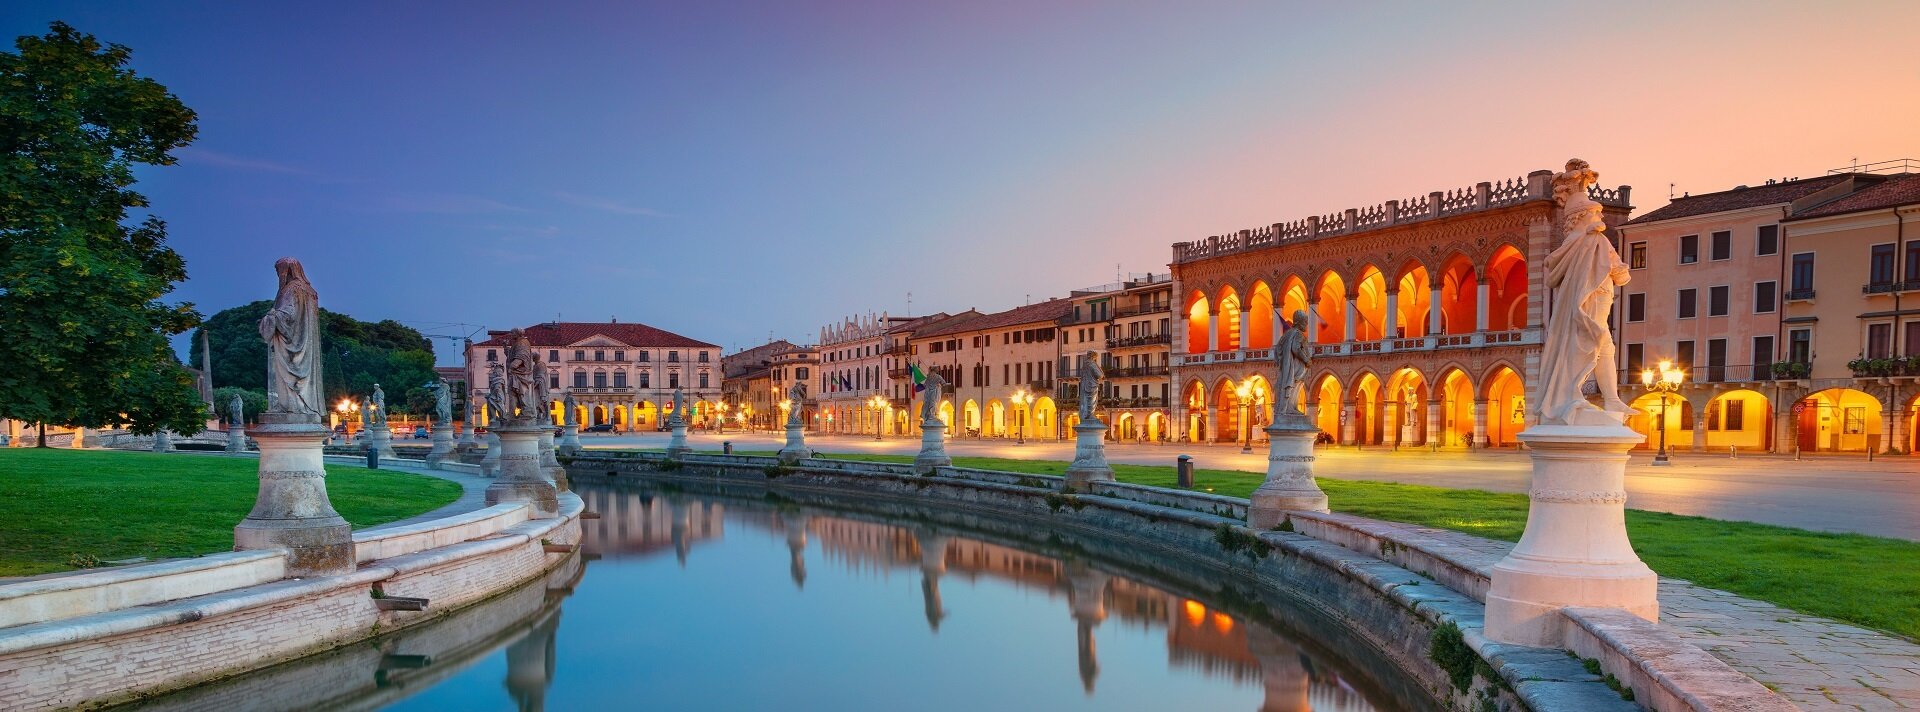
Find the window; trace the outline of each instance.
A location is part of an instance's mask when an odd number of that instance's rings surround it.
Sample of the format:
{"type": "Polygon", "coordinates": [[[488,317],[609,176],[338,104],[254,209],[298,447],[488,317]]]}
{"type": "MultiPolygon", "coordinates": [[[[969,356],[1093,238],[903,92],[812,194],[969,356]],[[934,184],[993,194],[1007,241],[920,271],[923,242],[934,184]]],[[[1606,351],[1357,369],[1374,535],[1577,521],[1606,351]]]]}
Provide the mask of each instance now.
{"type": "Polygon", "coordinates": [[[1645,318],[1645,293],[1631,293],[1628,295],[1627,312],[1627,321],[1632,322],[1643,322],[1645,318]]]}
{"type": "Polygon", "coordinates": [[[642,389],[651,388],[650,377],[650,372],[646,371],[641,371],[638,375],[638,387],[642,389]]]}
{"type": "Polygon", "coordinates": [[[585,361],[585,350],[575,350],[573,353],[573,360],[578,361],[585,361]]]}
{"type": "Polygon", "coordinates": [[[1731,256],[1731,233],[1727,231],[1719,231],[1711,234],[1710,259],[1715,261],[1728,260],[1731,256]]]}
{"type": "Polygon", "coordinates": [[[1920,355],[1920,321],[1909,321],[1904,326],[1904,346],[1902,353],[1909,356],[1920,355]]]}
{"type": "Polygon", "coordinates": [[[605,356],[606,354],[604,350],[594,350],[594,361],[599,362],[605,361],[605,356]]]}
{"type": "Polygon", "coordinates": [[[1905,262],[1903,274],[1903,280],[1909,283],[1909,288],[1920,288],[1920,277],[1920,240],[1906,242],[1905,253],[1905,262]]]}
{"type": "Polygon", "coordinates": [[[1871,246],[1869,283],[1873,286],[1890,286],[1895,277],[1895,245],[1890,243],[1871,246]]]}
{"type": "Polygon", "coordinates": [[[1679,264],[1692,264],[1698,262],[1698,235],[1687,235],[1680,238],[1680,249],[1679,264]]]}
{"type": "Polygon", "coordinates": [[[1697,288],[1680,289],[1678,295],[1677,318],[1684,319],[1695,318],[1697,314],[1697,288]]]}
{"type": "Polygon", "coordinates": [[[628,376],[626,372],[622,371],[616,371],[613,375],[613,386],[617,388],[624,388],[628,386],[628,376]]]}
{"type": "Polygon", "coordinates": [[[1774,353],[1774,337],[1770,335],[1752,337],[1752,346],[1753,380],[1768,380],[1771,376],[1771,369],[1774,353]]]}
{"type": "Polygon", "coordinates": [[[1778,241],[1778,225],[1765,225],[1758,228],[1756,240],[1756,256],[1763,256],[1777,254],[1779,246],[1778,241]]]}
{"type": "Polygon", "coordinates": [[[1865,433],[1866,411],[1864,406],[1845,407],[1843,415],[1844,420],[1843,433],[1849,435],[1857,435],[1865,433]]]}
{"type": "Polygon", "coordinates": [[[549,372],[549,388],[554,389],[558,389],[560,386],[560,380],[557,372],[549,372]]]}
{"type": "Polygon", "coordinates": [[[650,352],[644,351],[637,352],[637,358],[639,362],[644,363],[650,362],[650,352]]]}
{"type": "Polygon", "coordinates": [[[1726,378],[1726,355],[1727,339],[1709,339],[1708,346],[1706,380],[1710,382],[1724,382],[1726,378]]]}
{"type": "Polygon", "coordinates": [[[1695,380],[1691,370],[1695,362],[1694,358],[1695,342],[1690,340],[1676,342],[1674,366],[1683,371],[1687,372],[1689,381],[1695,380]]]}
{"type": "Polygon", "coordinates": [[[593,374],[593,385],[597,388],[605,388],[607,385],[607,373],[603,372],[597,372],[593,374]]]}
{"type": "Polygon", "coordinates": [[[1805,294],[1801,298],[1811,298],[1811,292],[1814,288],[1814,253],[1798,253],[1792,256],[1792,264],[1790,285],[1792,293],[1805,294]]]}
{"type": "Polygon", "coordinates": [[[1789,333],[1788,361],[1795,363],[1810,363],[1811,353],[1810,345],[1811,329],[1793,329],[1789,333]]]}
{"type": "Polygon", "coordinates": [[[1628,343],[1626,347],[1626,369],[1630,377],[1636,377],[1639,372],[1643,370],[1644,364],[1644,345],[1639,343],[1628,343]]]}
{"type": "Polygon", "coordinates": [[[668,388],[672,389],[676,389],[680,387],[679,378],[679,372],[672,372],[668,374],[669,379],[668,388]]]}
{"type": "Polygon", "coordinates": [[[553,349],[549,351],[548,360],[549,362],[556,363],[560,360],[559,351],[558,349],[553,349]]]}
{"type": "Polygon", "coordinates": [[[709,387],[709,374],[704,372],[699,374],[698,375],[699,387],[704,389],[709,387]]]}
{"type": "Polygon", "coordinates": [[[624,362],[626,359],[626,355],[624,350],[616,350],[614,353],[614,362],[624,362]]]}
{"type": "Polygon", "coordinates": [[[495,362],[498,360],[497,351],[493,349],[487,350],[485,360],[488,362],[495,362]]]}
{"type": "Polygon", "coordinates": [[[1709,287],[1709,316],[1728,316],[1730,307],[1730,287],[1725,285],[1709,287]]]}
{"type": "Polygon", "coordinates": [[[1643,241],[1629,244],[1629,265],[1631,269],[1644,269],[1647,265],[1647,243],[1643,241]]]}
{"type": "Polygon", "coordinates": [[[1726,431],[1739,431],[1744,430],[1744,401],[1736,398],[1725,398],[1721,400],[1723,412],[1719,414],[1719,429],[1726,431]]]}
{"type": "Polygon", "coordinates": [[[1888,323],[1875,323],[1868,326],[1866,357],[1875,359],[1886,358],[1891,355],[1891,341],[1892,325],[1888,323]]]}
{"type": "Polygon", "coordinates": [[[680,361],[679,355],[680,355],[678,351],[669,351],[667,354],[669,363],[676,363],[680,361]]]}
{"type": "Polygon", "coordinates": [[[796,379],[804,380],[809,377],[809,369],[805,367],[796,368],[796,379]]]}
{"type": "Polygon", "coordinates": [[[1765,281],[1755,283],[1753,301],[1755,314],[1775,312],[1777,308],[1777,282],[1771,281],[1765,281]]]}
{"type": "Polygon", "coordinates": [[[698,362],[703,363],[710,363],[710,352],[700,351],[698,358],[698,362]]]}
{"type": "Polygon", "coordinates": [[[587,374],[582,371],[575,371],[572,375],[572,385],[576,388],[583,388],[587,387],[587,374]]]}

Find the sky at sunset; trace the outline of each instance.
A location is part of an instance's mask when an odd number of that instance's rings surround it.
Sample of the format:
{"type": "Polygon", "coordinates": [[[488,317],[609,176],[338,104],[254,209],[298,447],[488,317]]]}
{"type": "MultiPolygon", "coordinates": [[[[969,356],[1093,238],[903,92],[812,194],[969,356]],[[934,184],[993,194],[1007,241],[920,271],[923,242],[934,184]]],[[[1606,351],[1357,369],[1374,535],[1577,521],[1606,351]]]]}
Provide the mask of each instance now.
{"type": "Polygon", "coordinates": [[[1165,272],[1171,243],[1558,167],[1571,155],[1591,160],[1605,185],[1632,184],[1639,212],[1664,205],[1669,190],[1704,192],[1920,153],[1920,2],[1253,3],[884,2],[862,3],[54,3],[0,2],[0,32],[39,35],[53,19],[132,48],[136,70],[165,84],[200,114],[200,136],[175,166],[144,171],[142,184],[192,275],[175,294],[206,313],[272,295],[274,258],[301,257],[328,307],[364,319],[392,318],[447,335],[554,319],[639,321],[737,349],[773,336],[811,343],[821,325],[855,313],[1009,308],[1133,272],[1165,272]]]}

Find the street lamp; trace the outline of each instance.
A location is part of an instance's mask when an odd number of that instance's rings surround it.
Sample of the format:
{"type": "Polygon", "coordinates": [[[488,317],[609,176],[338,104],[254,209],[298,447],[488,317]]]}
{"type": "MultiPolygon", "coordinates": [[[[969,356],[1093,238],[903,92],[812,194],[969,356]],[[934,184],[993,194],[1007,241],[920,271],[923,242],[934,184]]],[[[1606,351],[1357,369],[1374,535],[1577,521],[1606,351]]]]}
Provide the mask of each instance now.
{"type": "Polygon", "coordinates": [[[1022,388],[1012,395],[1010,399],[1015,405],[1020,417],[1017,432],[1017,440],[1016,445],[1024,445],[1024,434],[1026,415],[1025,407],[1035,401],[1033,394],[1022,388]]]}
{"type": "Polygon", "coordinates": [[[1659,448],[1652,464],[1658,466],[1670,465],[1666,434],[1667,428],[1668,395],[1677,391],[1681,385],[1685,373],[1680,369],[1674,368],[1671,361],[1661,360],[1655,369],[1644,369],[1641,375],[1641,382],[1647,390],[1662,394],[1660,398],[1661,409],[1659,422],[1660,436],[1659,448]]]}
{"type": "Polygon", "coordinates": [[[1252,452],[1250,443],[1251,431],[1250,423],[1248,419],[1249,406],[1254,393],[1251,379],[1243,380],[1234,390],[1240,411],[1240,423],[1243,434],[1243,443],[1242,454],[1248,454],[1252,452]]]}
{"type": "Polygon", "coordinates": [[[716,434],[724,434],[724,426],[729,405],[724,400],[715,404],[716,415],[715,419],[716,429],[716,434]]]}
{"type": "Polygon", "coordinates": [[[868,404],[874,413],[875,438],[876,442],[882,439],[882,409],[888,405],[888,401],[876,393],[868,399],[868,404]]]}

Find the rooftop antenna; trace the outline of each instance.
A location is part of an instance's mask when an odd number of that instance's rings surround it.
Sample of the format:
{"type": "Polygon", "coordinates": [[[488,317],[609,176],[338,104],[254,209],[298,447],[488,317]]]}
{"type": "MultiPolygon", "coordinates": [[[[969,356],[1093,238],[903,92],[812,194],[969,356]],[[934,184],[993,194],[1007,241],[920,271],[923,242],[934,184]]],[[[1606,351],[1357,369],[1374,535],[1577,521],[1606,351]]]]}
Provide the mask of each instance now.
{"type": "Polygon", "coordinates": [[[1677,184],[1670,182],[1669,187],[1669,200],[1674,199],[1675,195],[1674,195],[1677,184]]]}
{"type": "Polygon", "coordinates": [[[912,310],[912,292],[908,291],[906,294],[907,307],[906,316],[911,317],[912,310]]]}

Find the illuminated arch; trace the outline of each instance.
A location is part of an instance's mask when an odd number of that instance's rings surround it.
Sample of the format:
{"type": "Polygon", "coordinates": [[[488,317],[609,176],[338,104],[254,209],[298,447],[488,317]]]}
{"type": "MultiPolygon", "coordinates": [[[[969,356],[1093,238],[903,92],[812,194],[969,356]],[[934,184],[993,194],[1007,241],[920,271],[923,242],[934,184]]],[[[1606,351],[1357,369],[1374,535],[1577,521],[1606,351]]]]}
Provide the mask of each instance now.
{"type": "Polygon", "coordinates": [[[1439,279],[1442,292],[1440,306],[1442,317],[1441,334],[1466,334],[1475,331],[1477,327],[1478,295],[1478,280],[1473,263],[1463,254],[1456,252],[1443,261],[1439,279]]]}

